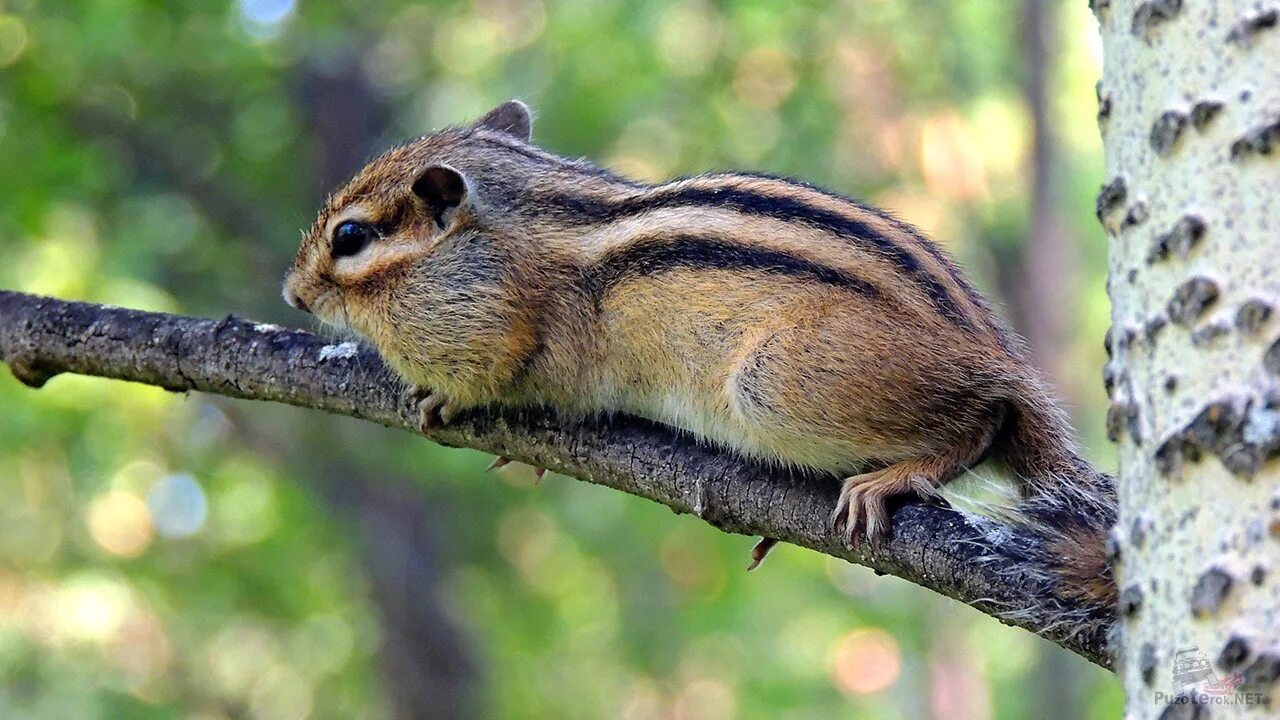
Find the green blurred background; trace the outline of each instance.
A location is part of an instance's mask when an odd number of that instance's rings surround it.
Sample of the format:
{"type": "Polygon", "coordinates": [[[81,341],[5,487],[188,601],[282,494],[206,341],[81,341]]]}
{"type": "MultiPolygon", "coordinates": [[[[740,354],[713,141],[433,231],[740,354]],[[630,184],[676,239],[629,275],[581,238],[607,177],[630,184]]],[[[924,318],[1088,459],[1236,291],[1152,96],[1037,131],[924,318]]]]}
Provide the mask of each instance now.
{"type": "MultiPolygon", "coordinates": [[[[487,458],[344,418],[65,375],[34,393],[3,373],[0,397],[0,718],[622,718],[626,719],[1112,717],[1122,696],[1111,675],[1037,638],[901,581],[784,545],[758,573],[744,574],[750,542],[639,499],[553,475],[537,488],[525,466],[483,476],[487,458]]],[[[310,328],[310,320],[279,302],[279,279],[324,193],[394,140],[470,119],[510,96],[536,107],[535,141],[561,154],[590,157],[640,179],[739,167],[800,176],[888,207],[931,233],[955,253],[1025,335],[1068,399],[1091,456],[1111,465],[1100,423],[1105,247],[1090,210],[1101,166],[1092,86],[1100,70],[1094,23],[1083,0],[848,0],[844,2],[524,0],[401,2],[290,0],[0,0],[0,287],[169,312],[244,316],[310,328]]]]}

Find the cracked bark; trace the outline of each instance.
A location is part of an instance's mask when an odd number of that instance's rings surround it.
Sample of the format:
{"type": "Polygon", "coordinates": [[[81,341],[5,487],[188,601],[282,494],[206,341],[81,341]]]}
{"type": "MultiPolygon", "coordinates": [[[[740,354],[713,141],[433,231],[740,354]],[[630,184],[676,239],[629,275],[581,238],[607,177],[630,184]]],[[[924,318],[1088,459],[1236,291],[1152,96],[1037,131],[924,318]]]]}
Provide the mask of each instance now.
{"type": "MultiPolygon", "coordinates": [[[[1016,613],[1015,623],[1108,668],[1103,632],[1081,632],[1054,622],[1061,612],[1060,601],[1037,594],[1014,561],[980,542],[963,515],[944,507],[921,503],[906,503],[892,510],[893,536],[878,548],[847,549],[827,522],[840,484],[763,467],[700,445],[660,426],[630,417],[569,424],[546,410],[481,410],[467,412],[449,426],[431,430],[427,437],[442,444],[496,453],[661,503],[678,513],[693,513],[722,531],[771,537],[906,579],[993,615],[1016,613]]],[[[144,312],[0,291],[0,356],[20,380],[37,388],[60,373],[75,373],[144,383],[179,392],[200,391],[236,398],[279,402],[358,418],[416,432],[416,408],[374,352],[311,334],[229,317],[217,320],[144,312]]]]}

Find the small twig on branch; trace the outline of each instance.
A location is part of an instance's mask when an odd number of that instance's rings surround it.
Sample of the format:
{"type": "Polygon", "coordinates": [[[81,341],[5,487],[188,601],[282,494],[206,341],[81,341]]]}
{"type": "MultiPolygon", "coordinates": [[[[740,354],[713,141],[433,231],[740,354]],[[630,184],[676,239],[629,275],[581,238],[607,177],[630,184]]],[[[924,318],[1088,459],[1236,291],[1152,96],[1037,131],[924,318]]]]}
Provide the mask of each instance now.
{"type": "MultiPolygon", "coordinates": [[[[934,505],[910,502],[893,510],[892,536],[878,548],[848,549],[827,522],[840,484],[760,467],[730,454],[703,447],[661,426],[628,417],[583,423],[563,421],[550,411],[479,410],[466,413],[447,427],[432,429],[427,436],[439,443],[498,454],[659,502],[679,513],[693,513],[722,531],[773,538],[857,563],[931,589],[1041,635],[1104,667],[1110,667],[1101,622],[1084,629],[1062,626],[1062,601],[1036,592],[1024,571],[999,548],[978,540],[978,534],[961,513],[934,505]]],[[[245,399],[275,401],[364,419],[390,427],[417,431],[417,411],[401,385],[372,351],[307,333],[236,319],[214,320],[129,310],[0,291],[0,356],[22,382],[37,388],[59,373],[75,373],[144,383],[179,392],[194,390],[245,399]]],[[[1011,534],[1005,548],[1020,541],[1011,534]]]]}

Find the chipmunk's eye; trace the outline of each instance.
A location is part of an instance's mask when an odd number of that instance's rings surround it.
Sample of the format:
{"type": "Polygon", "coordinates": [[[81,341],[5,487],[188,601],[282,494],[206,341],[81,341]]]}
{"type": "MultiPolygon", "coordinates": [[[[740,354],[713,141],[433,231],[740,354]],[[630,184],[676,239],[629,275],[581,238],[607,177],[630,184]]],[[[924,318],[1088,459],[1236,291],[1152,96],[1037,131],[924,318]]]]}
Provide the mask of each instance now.
{"type": "Polygon", "coordinates": [[[332,255],[337,258],[353,256],[361,251],[379,235],[373,226],[364,223],[353,221],[342,222],[334,231],[332,239],[332,255]]]}

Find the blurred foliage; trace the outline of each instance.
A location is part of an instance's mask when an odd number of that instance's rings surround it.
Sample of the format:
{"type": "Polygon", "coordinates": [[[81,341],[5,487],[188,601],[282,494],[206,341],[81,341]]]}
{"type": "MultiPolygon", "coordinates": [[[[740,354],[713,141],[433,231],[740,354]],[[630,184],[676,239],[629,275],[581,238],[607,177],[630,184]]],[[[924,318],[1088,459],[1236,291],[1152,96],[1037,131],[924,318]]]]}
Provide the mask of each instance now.
{"type": "MultiPolygon", "coordinates": [[[[526,467],[482,477],[484,458],[349,421],[77,377],[60,377],[36,394],[4,374],[0,386],[0,715],[6,718],[378,718],[393,714],[392,689],[378,658],[390,622],[370,591],[366,553],[377,546],[333,506],[337,459],[377,481],[413,477],[414,502],[427,503],[441,568],[439,604],[469,638],[480,673],[477,715],[510,718],[1041,718],[1047,697],[1064,698],[1062,717],[1110,717],[1120,710],[1119,692],[1109,675],[1032,637],[909,584],[793,548],[781,547],[759,573],[743,574],[749,543],[635,498],[554,476],[535,489],[526,467]]],[[[0,0],[0,281],[1,287],[158,310],[215,315],[233,312],[288,324],[304,320],[278,302],[278,278],[328,184],[398,138],[472,118],[506,97],[523,97],[537,109],[537,142],[647,180],[736,166],[804,177],[891,208],[944,242],[994,295],[998,266],[1016,258],[1027,231],[1031,134],[1015,3],[1004,0],[719,1],[488,0],[424,2],[265,0],[0,0]],[[352,158],[333,158],[325,124],[359,118],[352,158]]],[[[1091,87],[1099,64],[1085,2],[1054,5],[1061,30],[1051,86],[1068,242],[1089,282],[1072,291],[1078,321],[1060,374],[1090,448],[1099,448],[1101,334],[1107,323],[1104,246],[1089,215],[1100,160],[1091,87]]]]}

